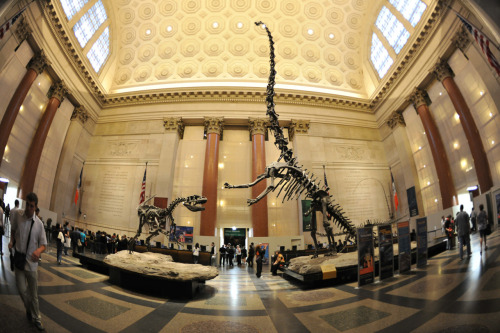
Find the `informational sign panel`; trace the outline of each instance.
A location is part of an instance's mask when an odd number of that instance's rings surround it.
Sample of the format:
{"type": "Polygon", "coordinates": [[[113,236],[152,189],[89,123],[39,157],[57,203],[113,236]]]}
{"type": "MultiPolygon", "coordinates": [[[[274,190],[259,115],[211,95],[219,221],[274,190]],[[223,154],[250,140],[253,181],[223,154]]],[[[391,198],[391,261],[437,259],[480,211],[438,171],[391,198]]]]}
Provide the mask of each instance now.
{"type": "Polygon", "coordinates": [[[405,222],[401,222],[397,223],[398,235],[398,256],[399,272],[400,274],[411,270],[411,249],[409,221],[405,222]]]}
{"type": "MultiPolygon", "coordinates": [[[[193,227],[180,226],[176,226],[175,231],[175,237],[178,242],[183,243],[193,243],[193,227]]],[[[175,241],[174,236],[173,227],[171,227],[171,231],[169,239],[171,241],[175,241]]]]}
{"type": "Polygon", "coordinates": [[[419,214],[417,199],[416,194],[415,188],[414,186],[412,187],[407,189],[407,196],[408,204],[410,215],[410,217],[418,216],[419,214]]]}
{"type": "Polygon", "coordinates": [[[422,268],[426,267],[427,263],[428,246],[427,241],[427,218],[423,217],[416,220],[417,234],[417,262],[416,264],[418,268],[422,268]]]}
{"type": "Polygon", "coordinates": [[[357,229],[358,251],[358,286],[360,286],[374,282],[375,273],[374,264],[374,255],[373,232],[373,227],[365,227],[357,229]]]}
{"type": "Polygon", "coordinates": [[[312,212],[308,215],[305,214],[308,213],[308,212],[311,206],[311,200],[301,200],[302,208],[303,227],[303,231],[312,231],[312,219],[315,214],[316,213],[312,212]]]}
{"type": "Polygon", "coordinates": [[[378,235],[379,257],[379,276],[381,280],[394,276],[394,259],[393,242],[392,229],[390,224],[378,226],[378,235]]]}

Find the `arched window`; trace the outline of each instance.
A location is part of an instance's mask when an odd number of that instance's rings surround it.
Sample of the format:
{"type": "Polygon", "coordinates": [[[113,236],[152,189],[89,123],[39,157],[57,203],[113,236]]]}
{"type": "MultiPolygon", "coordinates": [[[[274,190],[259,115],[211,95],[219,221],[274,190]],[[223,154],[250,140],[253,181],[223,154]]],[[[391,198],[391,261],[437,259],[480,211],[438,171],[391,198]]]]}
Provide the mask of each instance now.
{"type": "Polygon", "coordinates": [[[382,7],[376,20],[372,39],[370,59],[380,78],[384,77],[397,56],[408,40],[415,27],[420,20],[427,6],[420,0],[388,0],[389,4],[382,7]]]}
{"type": "Polygon", "coordinates": [[[110,46],[110,37],[109,24],[107,14],[103,4],[101,0],[60,0],[62,7],[68,19],[68,23],[72,24],[73,31],[82,49],[86,54],[89,61],[96,72],[100,70],[109,56],[110,46]],[[91,4],[87,5],[88,1],[91,4]],[[88,45],[89,41],[92,43],[88,45]]]}

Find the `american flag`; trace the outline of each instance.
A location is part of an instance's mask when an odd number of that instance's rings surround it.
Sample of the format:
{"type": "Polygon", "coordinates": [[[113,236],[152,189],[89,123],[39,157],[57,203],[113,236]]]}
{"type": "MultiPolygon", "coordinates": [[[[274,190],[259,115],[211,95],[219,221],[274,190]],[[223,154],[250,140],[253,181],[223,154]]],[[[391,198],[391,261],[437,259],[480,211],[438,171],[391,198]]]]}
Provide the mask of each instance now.
{"type": "Polygon", "coordinates": [[[80,192],[82,182],[83,166],[82,167],[79,178],[77,186],[75,195],[74,200],[75,206],[77,203],[79,198],[79,194],[80,192]]]}
{"type": "Polygon", "coordinates": [[[145,200],[146,181],[146,176],[147,166],[146,167],[143,178],[141,189],[140,198],[140,203],[138,204],[142,204],[145,200]]]}
{"type": "Polygon", "coordinates": [[[472,34],[477,42],[481,48],[491,66],[495,69],[496,73],[500,76],[500,65],[499,63],[492,53],[489,47],[491,41],[480,31],[464,18],[457,13],[456,14],[464,25],[467,30],[472,34]]]}
{"type": "Polygon", "coordinates": [[[0,41],[4,36],[4,35],[12,26],[19,18],[26,8],[27,7],[25,7],[14,16],[5,23],[0,27],[0,41]]]}
{"type": "Polygon", "coordinates": [[[399,201],[398,203],[398,198],[395,183],[393,176],[392,171],[390,172],[391,174],[392,187],[394,198],[395,209],[397,212],[399,201]]]}

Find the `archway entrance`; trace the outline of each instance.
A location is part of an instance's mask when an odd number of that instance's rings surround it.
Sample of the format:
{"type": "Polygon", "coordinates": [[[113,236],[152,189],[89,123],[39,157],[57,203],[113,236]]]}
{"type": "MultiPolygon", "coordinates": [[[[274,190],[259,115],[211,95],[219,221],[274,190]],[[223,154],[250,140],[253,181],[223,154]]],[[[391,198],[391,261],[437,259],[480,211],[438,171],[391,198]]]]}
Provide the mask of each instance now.
{"type": "Polygon", "coordinates": [[[228,244],[229,243],[234,246],[239,245],[241,247],[245,246],[246,236],[246,229],[244,228],[224,228],[224,244],[228,244]]]}

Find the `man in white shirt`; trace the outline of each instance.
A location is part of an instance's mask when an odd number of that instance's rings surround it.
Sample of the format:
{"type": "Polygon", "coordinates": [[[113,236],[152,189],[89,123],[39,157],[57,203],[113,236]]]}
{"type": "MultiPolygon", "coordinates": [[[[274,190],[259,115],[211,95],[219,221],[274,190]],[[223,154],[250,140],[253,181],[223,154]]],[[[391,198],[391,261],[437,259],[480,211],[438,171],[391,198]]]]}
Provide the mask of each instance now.
{"type": "Polygon", "coordinates": [[[16,284],[20,295],[24,303],[28,319],[33,322],[38,330],[43,331],[44,328],[41,322],[41,317],[39,309],[38,294],[38,276],[37,272],[38,264],[41,253],[45,251],[47,243],[44,227],[40,219],[36,216],[35,211],[37,209],[38,199],[37,195],[32,192],[27,195],[26,200],[26,206],[25,210],[14,210],[11,216],[11,240],[9,244],[9,249],[15,248],[15,252],[26,253],[26,260],[24,264],[24,269],[15,268],[16,284]]]}

